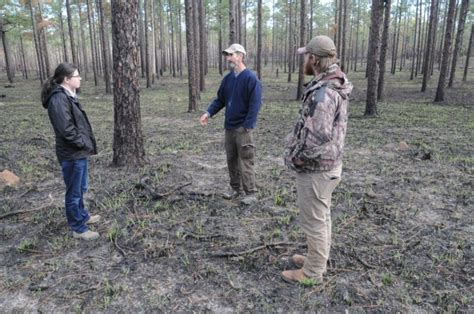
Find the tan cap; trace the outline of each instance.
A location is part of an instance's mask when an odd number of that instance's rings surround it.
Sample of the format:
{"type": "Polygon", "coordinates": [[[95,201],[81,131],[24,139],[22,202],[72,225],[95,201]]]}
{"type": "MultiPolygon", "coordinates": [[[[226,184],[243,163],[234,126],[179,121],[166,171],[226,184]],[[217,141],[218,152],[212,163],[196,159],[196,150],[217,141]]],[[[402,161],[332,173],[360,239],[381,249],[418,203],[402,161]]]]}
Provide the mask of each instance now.
{"type": "Polygon", "coordinates": [[[232,54],[238,52],[243,53],[245,56],[246,54],[245,48],[241,45],[237,43],[234,43],[226,49],[221,52],[223,53],[232,54]]]}
{"type": "Polygon", "coordinates": [[[311,39],[307,45],[298,49],[296,53],[301,54],[310,53],[320,57],[336,56],[337,53],[335,45],[331,38],[323,35],[319,35],[311,39]]]}

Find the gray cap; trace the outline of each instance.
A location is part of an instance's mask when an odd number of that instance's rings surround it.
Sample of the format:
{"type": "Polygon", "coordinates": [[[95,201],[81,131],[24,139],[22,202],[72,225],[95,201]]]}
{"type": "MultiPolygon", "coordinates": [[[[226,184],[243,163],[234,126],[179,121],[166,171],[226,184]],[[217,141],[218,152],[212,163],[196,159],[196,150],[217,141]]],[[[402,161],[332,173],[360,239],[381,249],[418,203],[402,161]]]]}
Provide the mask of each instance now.
{"type": "Polygon", "coordinates": [[[221,52],[223,53],[232,54],[238,52],[242,53],[242,54],[246,55],[246,53],[245,48],[241,45],[237,43],[234,43],[226,49],[221,52]]]}
{"type": "Polygon", "coordinates": [[[337,55],[335,44],[332,39],[327,36],[319,35],[320,36],[313,37],[305,47],[302,47],[297,50],[298,54],[310,53],[320,57],[332,57],[337,55]]]}

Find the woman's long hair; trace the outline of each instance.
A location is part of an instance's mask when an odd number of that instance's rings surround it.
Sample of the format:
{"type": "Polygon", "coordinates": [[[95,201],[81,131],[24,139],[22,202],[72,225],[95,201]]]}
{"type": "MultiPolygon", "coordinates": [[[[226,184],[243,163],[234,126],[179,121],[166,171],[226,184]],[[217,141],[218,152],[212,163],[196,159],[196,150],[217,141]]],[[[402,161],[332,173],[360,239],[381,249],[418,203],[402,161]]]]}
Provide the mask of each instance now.
{"type": "Polygon", "coordinates": [[[43,85],[41,93],[41,98],[44,109],[48,107],[47,101],[49,96],[51,92],[55,87],[63,82],[66,77],[68,78],[72,77],[72,76],[77,69],[75,65],[68,63],[61,63],[56,67],[54,75],[48,79],[46,81],[43,85]]]}

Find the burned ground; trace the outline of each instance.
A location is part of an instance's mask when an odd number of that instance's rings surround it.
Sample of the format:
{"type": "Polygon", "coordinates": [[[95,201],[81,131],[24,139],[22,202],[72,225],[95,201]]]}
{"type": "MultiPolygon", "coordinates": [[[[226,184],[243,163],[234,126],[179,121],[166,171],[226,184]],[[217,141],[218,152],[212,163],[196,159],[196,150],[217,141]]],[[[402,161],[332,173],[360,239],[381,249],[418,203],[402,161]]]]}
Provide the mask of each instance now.
{"type": "MultiPolygon", "coordinates": [[[[199,113],[187,113],[186,82],[170,78],[159,81],[154,89],[142,90],[141,111],[148,163],[138,170],[111,167],[113,123],[112,97],[89,83],[83,85],[81,98],[94,128],[100,152],[90,160],[90,192],[87,196],[90,212],[103,215],[104,221],[96,227],[102,236],[99,241],[89,243],[73,240],[66,224],[63,206],[64,190],[59,167],[54,154],[54,139],[47,115],[39,102],[38,82],[19,82],[12,88],[1,90],[6,96],[0,104],[0,170],[9,169],[22,178],[20,188],[5,188],[0,197],[0,310],[79,311],[259,311],[294,311],[315,310],[326,312],[349,310],[354,312],[473,311],[474,270],[473,187],[473,100],[472,82],[447,91],[447,103],[432,105],[433,89],[424,94],[418,92],[420,82],[409,82],[407,73],[388,77],[386,102],[380,104],[378,118],[363,118],[365,82],[361,73],[349,73],[356,87],[352,97],[342,181],[333,195],[333,243],[328,273],[322,286],[289,285],[280,279],[280,271],[293,267],[288,257],[305,251],[304,237],[297,223],[296,193],[293,174],[282,163],[283,141],[296,118],[299,104],[293,100],[294,90],[282,79],[264,79],[264,102],[256,134],[257,156],[258,204],[246,207],[218,196],[228,183],[223,143],[222,113],[205,128],[198,125],[199,113]],[[34,210],[8,216],[12,211],[34,210]]],[[[201,110],[212,99],[219,79],[215,74],[208,79],[208,91],[202,95],[201,110]]]]}

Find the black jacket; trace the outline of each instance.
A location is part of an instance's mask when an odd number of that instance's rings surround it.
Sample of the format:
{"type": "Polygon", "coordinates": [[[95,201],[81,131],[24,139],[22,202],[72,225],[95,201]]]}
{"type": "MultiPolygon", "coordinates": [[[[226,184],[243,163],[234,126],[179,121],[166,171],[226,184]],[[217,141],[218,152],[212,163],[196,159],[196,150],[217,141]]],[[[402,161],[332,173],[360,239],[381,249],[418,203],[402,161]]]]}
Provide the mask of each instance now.
{"type": "Polygon", "coordinates": [[[51,92],[43,104],[48,110],[48,114],[51,122],[54,129],[56,141],[56,153],[59,160],[75,160],[85,158],[92,155],[97,154],[97,148],[96,143],[90,123],[85,112],[76,98],[68,95],[65,89],[60,86],[56,86],[51,92]]]}

